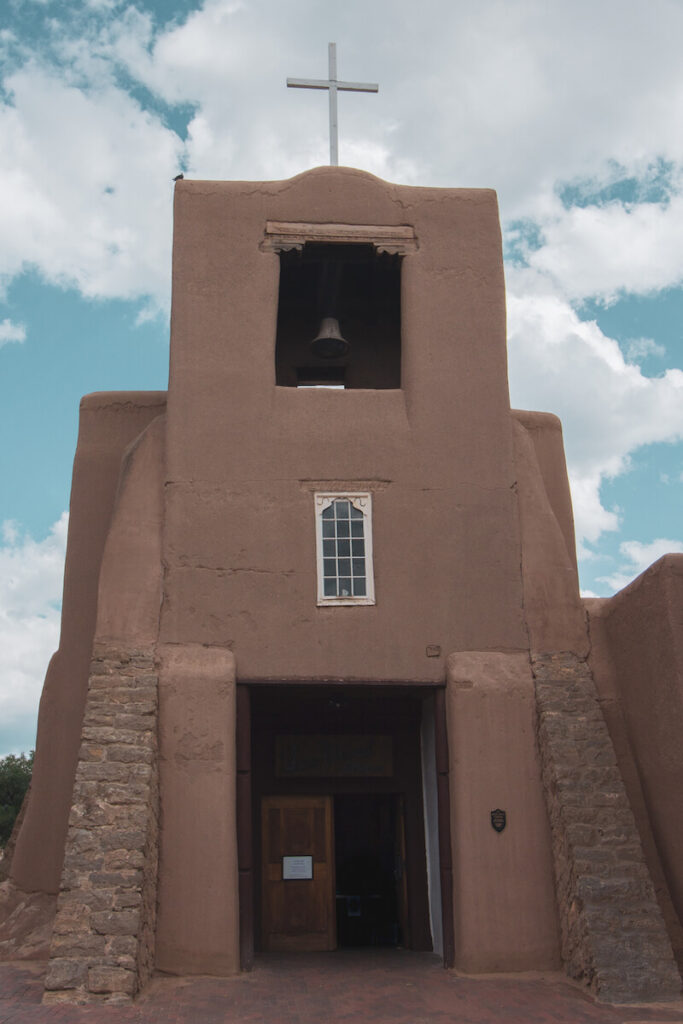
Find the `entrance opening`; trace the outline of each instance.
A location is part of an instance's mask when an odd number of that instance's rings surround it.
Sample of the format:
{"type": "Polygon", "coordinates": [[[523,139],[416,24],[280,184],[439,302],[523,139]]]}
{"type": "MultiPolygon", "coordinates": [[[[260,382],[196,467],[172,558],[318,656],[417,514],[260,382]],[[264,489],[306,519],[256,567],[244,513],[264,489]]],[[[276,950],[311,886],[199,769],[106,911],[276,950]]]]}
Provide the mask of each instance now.
{"type": "Polygon", "coordinates": [[[401,848],[402,830],[402,806],[399,797],[387,794],[367,795],[337,795],[334,801],[337,943],[339,947],[384,946],[399,946],[405,943],[405,875],[401,848]]]}
{"type": "MultiPolygon", "coordinates": [[[[254,946],[257,951],[291,950],[306,951],[351,947],[401,946],[413,950],[432,950],[421,749],[422,708],[429,695],[424,689],[401,686],[341,686],[317,684],[262,684],[249,686],[251,712],[250,753],[243,770],[249,769],[253,837],[244,848],[244,907],[249,907],[247,875],[253,862],[253,907],[254,946]]],[[[436,778],[427,772],[428,788],[436,786],[436,778]]],[[[249,935],[251,924],[244,924],[243,935],[249,935]]]]}

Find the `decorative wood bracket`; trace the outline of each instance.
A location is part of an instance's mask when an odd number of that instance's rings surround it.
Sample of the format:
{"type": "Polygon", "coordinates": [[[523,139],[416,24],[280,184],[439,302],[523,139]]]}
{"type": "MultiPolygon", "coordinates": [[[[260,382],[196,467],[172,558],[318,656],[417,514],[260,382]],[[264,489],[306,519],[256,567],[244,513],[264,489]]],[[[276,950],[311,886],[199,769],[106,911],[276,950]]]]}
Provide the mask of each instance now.
{"type": "Polygon", "coordinates": [[[302,249],[307,242],[335,244],[372,244],[379,253],[406,255],[417,251],[418,244],[413,227],[408,225],[391,226],[323,223],[306,223],[266,221],[265,236],[260,246],[262,251],[279,252],[302,249]]]}

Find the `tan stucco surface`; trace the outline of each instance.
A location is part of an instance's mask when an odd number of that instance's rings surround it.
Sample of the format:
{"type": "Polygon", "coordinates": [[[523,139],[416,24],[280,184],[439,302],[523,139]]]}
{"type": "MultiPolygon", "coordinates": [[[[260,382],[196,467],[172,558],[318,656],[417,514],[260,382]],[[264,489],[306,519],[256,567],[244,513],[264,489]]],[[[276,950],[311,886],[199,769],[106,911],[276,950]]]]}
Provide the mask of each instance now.
{"type": "Polygon", "coordinates": [[[135,440],[124,453],[116,498],[100,572],[96,637],[100,641],[120,641],[132,648],[149,648],[155,644],[158,634],[159,613],[162,591],[161,539],[163,519],[163,503],[165,420],[163,415],[157,417],[135,440]]]}
{"type": "Polygon", "coordinates": [[[164,555],[167,571],[161,629],[162,640],[227,645],[234,652],[240,678],[334,677],[442,680],[444,658],[426,658],[426,644],[440,644],[444,652],[462,648],[523,649],[525,645],[507,381],[501,243],[495,194],[487,190],[416,189],[389,185],[357,170],[321,167],[285,183],[180,182],[176,190],[171,374],[169,387],[167,521],[164,555]],[[413,226],[419,249],[402,262],[402,390],[306,391],[275,386],[274,355],[279,256],[260,248],[267,220],[413,226]],[[337,487],[372,490],[377,607],[317,609],[313,494],[316,484],[325,491],[337,487]]]}
{"type": "Polygon", "coordinates": [[[560,422],[553,414],[513,411],[515,445],[516,484],[518,493],[522,543],[522,567],[525,617],[531,649],[539,652],[557,650],[572,651],[584,657],[588,651],[588,637],[584,611],[580,596],[574,537],[574,528],[560,422]]]}
{"type": "Polygon", "coordinates": [[[533,680],[527,654],[461,652],[448,658],[447,695],[454,888],[453,903],[457,968],[474,973],[558,968],[560,962],[558,924],[555,901],[550,832],[543,795],[535,736],[535,708],[533,680]],[[504,832],[496,833],[491,824],[490,811],[502,808],[508,817],[504,832]]]}
{"type": "Polygon", "coordinates": [[[229,650],[195,645],[165,645],[160,648],[159,699],[159,726],[161,817],[156,961],[158,969],[174,973],[229,974],[239,970],[239,930],[235,801],[235,662],[229,650]]]}
{"type": "Polygon", "coordinates": [[[80,735],[97,609],[97,595],[100,564],[116,495],[123,451],[164,408],[165,392],[114,392],[88,395],[81,402],[78,445],[74,461],[64,587],[60,646],[49,665],[40,706],[31,797],[14,853],[11,878],[18,887],[26,891],[39,890],[55,894],[58,890],[80,735]]]}

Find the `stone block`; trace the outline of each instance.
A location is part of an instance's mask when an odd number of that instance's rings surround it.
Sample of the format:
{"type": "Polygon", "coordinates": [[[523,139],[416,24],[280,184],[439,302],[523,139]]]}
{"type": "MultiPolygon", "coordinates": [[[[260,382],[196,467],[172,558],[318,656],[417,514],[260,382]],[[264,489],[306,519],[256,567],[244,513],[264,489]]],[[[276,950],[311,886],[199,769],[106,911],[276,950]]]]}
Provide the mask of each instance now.
{"type": "Polygon", "coordinates": [[[52,958],[49,964],[44,983],[45,989],[49,991],[63,989],[75,989],[85,985],[88,977],[88,967],[85,961],[62,958],[52,958]]]}
{"type": "Polygon", "coordinates": [[[140,744],[136,745],[131,745],[124,743],[116,743],[109,745],[106,749],[106,758],[108,762],[118,762],[129,763],[137,765],[151,764],[153,757],[153,751],[148,747],[140,744]]]}
{"type": "Polygon", "coordinates": [[[103,760],[104,756],[104,747],[100,744],[89,742],[85,742],[81,744],[79,752],[79,759],[82,761],[98,762],[103,760]]]}
{"type": "Polygon", "coordinates": [[[92,873],[90,880],[94,886],[133,888],[139,887],[142,883],[143,874],[141,870],[137,869],[123,870],[115,871],[97,871],[92,873]]]}
{"type": "Polygon", "coordinates": [[[105,951],[105,936],[92,934],[82,935],[67,934],[63,935],[53,934],[51,946],[51,959],[55,957],[60,958],[86,959],[103,955],[105,951]]]}
{"type": "Polygon", "coordinates": [[[126,764],[108,761],[103,763],[88,763],[80,762],[77,771],[77,782],[81,780],[110,781],[125,784],[130,777],[130,767],[126,764]]]}
{"type": "Polygon", "coordinates": [[[101,935],[136,935],[140,927],[140,913],[134,910],[122,911],[117,911],[94,912],[91,916],[91,923],[94,930],[101,935]]]}
{"type": "Polygon", "coordinates": [[[138,946],[138,940],[137,935],[115,935],[108,939],[106,946],[106,954],[108,958],[116,958],[116,962],[121,965],[121,958],[127,957],[131,958],[131,966],[133,966],[133,960],[137,954],[138,946]]]}
{"type": "Polygon", "coordinates": [[[137,688],[144,687],[156,688],[158,685],[158,676],[154,673],[145,672],[145,673],[135,674],[135,685],[137,688]]]}
{"type": "Polygon", "coordinates": [[[89,930],[91,908],[81,901],[65,902],[60,901],[53,928],[53,934],[87,934],[89,930]]]}
{"type": "Polygon", "coordinates": [[[146,831],[142,829],[129,829],[114,828],[100,836],[100,849],[104,851],[115,850],[126,850],[143,849],[146,839],[146,831]]]}
{"type": "Polygon", "coordinates": [[[125,730],[131,732],[150,731],[152,722],[148,714],[142,715],[130,714],[124,711],[121,711],[113,716],[113,725],[115,729],[125,730]]]}
{"type": "Polygon", "coordinates": [[[104,702],[98,705],[93,702],[88,704],[86,712],[84,716],[84,723],[91,728],[109,728],[115,726],[115,715],[104,702]]]}
{"type": "Polygon", "coordinates": [[[112,908],[117,910],[138,909],[142,904],[142,894],[138,891],[129,891],[131,892],[118,893],[113,897],[112,908]]]}
{"type": "Polygon", "coordinates": [[[112,804],[130,805],[133,804],[147,805],[149,790],[149,784],[144,781],[133,779],[127,785],[122,786],[117,783],[103,783],[101,790],[103,799],[112,804]]]}
{"type": "Polygon", "coordinates": [[[116,871],[134,868],[144,868],[145,862],[145,856],[143,850],[132,850],[118,849],[111,851],[105,855],[103,866],[104,871],[116,871]]]}
{"type": "Polygon", "coordinates": [[[88,969],[88,990],[93,993],[123,993],[132,997],[136,990],[136,977],[132,971],[112,966],[99,966],[88,969]]]}
{"type": "Polygon", "coordinates": [[[115,670],[115,666],[103,661],[93,661],[90,666],[90,686],[96,681],[91,677],[108,676],[114,674],[115,670]]]}

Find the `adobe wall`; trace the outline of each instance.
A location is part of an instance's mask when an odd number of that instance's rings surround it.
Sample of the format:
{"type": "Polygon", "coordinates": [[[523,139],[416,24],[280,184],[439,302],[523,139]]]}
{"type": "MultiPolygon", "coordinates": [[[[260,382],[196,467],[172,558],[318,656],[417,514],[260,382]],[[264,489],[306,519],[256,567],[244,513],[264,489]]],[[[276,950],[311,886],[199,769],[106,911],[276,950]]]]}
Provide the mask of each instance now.
{"type": "Polygon", "coordinates": [[[523,622],[519,545],[506,365],[504,283],[496,197],[490,190],[399,188],[352,169],[320,168],[288,181],[258,183],[182,181],[176,187],[165,557],[167,568],[161,630],[162,641],[219,645],[234,652],[239,678],[331,677],[437,681],[443,679],[447,652],[462,649],[524,650],[528,644],[523,622]],[[402,389],[317,391],[275,386],[275,348],[279,255],[262,249],[266,220],[413,226],[418,248],[402,260],[402,389]],[[317,607],[313,491],[351,488],[372,491],[376,595],[375,607],[317,607]],[[426,644],[441,645],[441,657],[426,657],[426,644]]]}
{"type": "Polygon", "coordinates": [[[236,695],[234,658],[229,651],[200,645],[170,644],[159,647],[159,737],[162,808],[156,947],[156,965],[159,970],[181,974],[205,973],[222,975],[240,972],[236,820],[235,704],[236,695]]]}
{"type": "Polygon", "coordinates": [[[31,797],[14,853],[10,877],[21,890],[56,893],[59,887],[67,826],[80,739],[97,608],[97,596],[100,565],[117,489],[122,455],[126,447],[163,410],[166,395],[162,392],[111,392],[88,395],[81,400],[78,443],[74,462],[64,584],[60,646],[49,665],[40,704],[31,797]]]}
{"type": "Polygon", "coordinates": [[[683,600],[683,554],[669,554],[660,559],[627,587],[610,599],[585,601],[589,616],[592,645],[590,661],[609,722],[610,707],[616,703],[625,724],[628,745],[634,759],[657,851],[679,921],[683,924],[683,824],[680,813],[680,794],[683,789],[683,600]]]}
{"type": "Polygon", "coordinates": [[[528,628],[530,649],[537,652],[570,651],[585,657],[588,651],[588,637],[585,612],[580,596],[575,547],[573,518],[560,421],[553,414],[513,410],[515,450],[516,488],[518,496],[522,546],[522,570],[525,620],[528,628]]]}
{"type": "Polygon", "coordinates": [[[472,973],[553,969],[560,968],[559,929],[555,898],[550,830],[544,799],[536,740],[534,684],[527,654],[464,652],[448,658],[447,695],[453,864],[453,906],[455,933],[456,968],[472,973]],[[500,834],[493,829],[489,813],[496,808],[506,811],[507,825],[500,834]]]}
{"type": "Polygon", "coordinates": [[[165,426],[164,415],[157,416],[124,452],[120,468],[119,483],[101,563],[97,617],[62,875],[43,1002],[129,1002],[153,970],[156,913],[159,812],[158,756],[158,685],[155,657],[162,575],[161,551],[165,426]]]}

